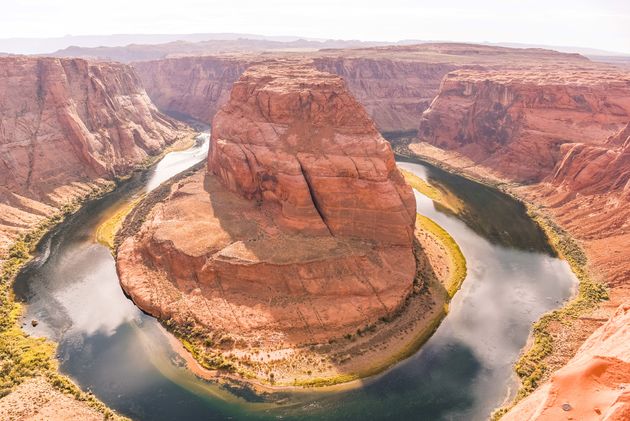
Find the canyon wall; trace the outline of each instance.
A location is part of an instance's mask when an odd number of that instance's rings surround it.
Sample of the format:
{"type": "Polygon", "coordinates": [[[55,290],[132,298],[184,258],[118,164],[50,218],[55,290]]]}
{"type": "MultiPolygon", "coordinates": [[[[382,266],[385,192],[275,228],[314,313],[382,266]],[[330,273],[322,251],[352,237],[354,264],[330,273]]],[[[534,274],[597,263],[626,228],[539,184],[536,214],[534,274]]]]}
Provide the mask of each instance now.
{"type": "Polygon", "coordinates": [[[0,250],[4,251],[11,240],[31,228],[69,201],[84,196],[108,179],[125,174],[148,157],[159,153],[163,147],[182,135],[182,126],[161,114],[151,102],[132,69],[125,65],[109,63],[92,63],[78,59],[66,59],[9,57],[0,59],[0,208],[0,250]]]}
{"type": "Polygon", "coordinates": [[[609,69],[526,69],[486,71],[482,70],[460,70],[449,73],[443,80],[439,94],[429,109],[423,115],[419,125],[420,139],[440,148],[458,152],[474,161],[491,169],[497,176],[520,182],[538,182],[550,175],[571,146],[579,144],[592,145],[605,144],[607,138],[614,134],[630,120],[630,80],[627,74],[609,69]]]}
{"type": "Polygon", "coordinates": [[[308,52],[295,52],[235,53],[210,56],[187,56],[133,63],[152,99],[164,111],[185,114],[207,122],[227,99],[230,86],[249,65],[269,59],[293,58],[311,60],[317,69],[342,76],[352,93],[366,109],[381,132],[415,131],[422,113],[429,105],[438,92],[442,78],[450,71],[463,68],[504,68],[516,65],[538,65],[546,63],[577,64],[588,63],[587,59],[576,54],[565,54],[543,49],[517,49],[466,44],[440,43],[414,45],[348,49],[326,49],[308,52]]]}
{"type": "MultiPolygon", "coordinates": [[[[437,93],[442,77],[449,71],[457,67],[451,64],[404,61],[388,59],[329,57],[316,57],[313,61],[314,66],[320,70],[336,74],[343,77],[352,93],[366,109],[381,131],[415,131],[420,116],[437,93]]],[[[227,100],[232,85],[249,65],[261,61],[264,57],[245,55],[241,56],[225,56],[185,57],[133,63],[150,97],[162,111],[190,116],[209,123],[216,112],[227,100]]]]}
{"type": "Polygon", "coordinates": [[[217,110],[227,101],[233,84],[251,63],[250,59],[243,58],[215,57],[186,57],[133,63],[133,65],[152,101],[164,112],[178,114],[192,117],[203,122],[210,123],[217,110]]]}
{"type": "Polygon", "coordinates": [[[442,78],[450,71],[460,67],[455,64],[381,58],[351,58],[329,56],[315,58],[313,63],[320,70],[339,75],[345,80],[351,92],[366,109],[380,130],[384,132],[413,131],[417,129],[419,118],[437,94],[442,78]]]}

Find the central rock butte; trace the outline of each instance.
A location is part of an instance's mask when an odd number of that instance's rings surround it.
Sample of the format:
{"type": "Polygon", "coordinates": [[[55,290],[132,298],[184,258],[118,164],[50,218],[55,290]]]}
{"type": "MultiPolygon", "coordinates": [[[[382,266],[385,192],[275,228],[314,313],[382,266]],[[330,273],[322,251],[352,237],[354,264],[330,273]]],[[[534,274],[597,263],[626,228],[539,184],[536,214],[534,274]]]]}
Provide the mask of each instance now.
{"type": "MultiPolygon", "coordinates": [[[[335,354],[332,349],[354,346],[348,338],[368,335],[403,311],[411,295],[423,285],[417,276],[417,252],[414,256],[416,207],[414,195],[397,168],[389,143],[382,138],[362,106],[350,95],[340,77],[319,71],[304,62],[273,61],[250,67],[235,84],[230,99],[214,117],[211,150],[206,167],[183,176],[145,200],[129,219],[119,237],[118,270],[123,288],[140,308],[166,322],[205,368],[230,369],[246,376],[291,384],[310,378],[312,373],[326,377],[345,372],[337,367],[352,356],[335,354]],[[337,340],[345,345],[333,346],[337,340]]],[[[413,317],[420,318],[435,303],[427,293],[423,306],[413,317]]],[[[367,357],[359,369],[373,361],[367,357]]]]}

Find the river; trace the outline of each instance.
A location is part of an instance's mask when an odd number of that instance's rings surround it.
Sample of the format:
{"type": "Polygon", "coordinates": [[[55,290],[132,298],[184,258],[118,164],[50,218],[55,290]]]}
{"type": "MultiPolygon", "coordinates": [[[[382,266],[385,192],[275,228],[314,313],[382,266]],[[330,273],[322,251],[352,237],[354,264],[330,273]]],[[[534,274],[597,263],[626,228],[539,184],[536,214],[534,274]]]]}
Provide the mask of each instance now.
{"type": "Polygon", "coordinates": [[[57,342],[60,370],[120,413],[137,420],[292,419],[334,420],[380,419],[449,420],[483,420],[514,392],[517,384],[512,367],[525,343],[532,324],[543,313],[558,307],[571,296],[577,282],[567,263],[554,256],[541,231],[527,215],[523,206],[502,193],[420,162],[399,162],[399,166],[440,187],[460,206],[457,212],[436,205],[428,198],[416,192],[418,212],[430,217],[448,231],[458,243],[467,260],[468,276],[450,305],[450,311],[436,332],[416,354],[375,378],[366,380],[360,388],[346,391],[303,391],[258,395],[245,389],[218,385],[198,379],[184,367],[182,361],[172,350],[165,332],[156,320],[142,313],[123,295],[116,273],[114,260],[108,248],[95,241],[95,231],[100,223],[135,195],[150,191],[172,176],[206,158],[209,135],[201,134],[194,148],[168,154],[148,173],[138,174],[106,197],[90,203],[43,238],[37,250],[36,258],[20,272],[14,287],[16,297],[27,304],[22,326],[30,335],[47,337],[57,342]],[[38,320],[37,326],[31,326],[30,320],[38,320]]]}

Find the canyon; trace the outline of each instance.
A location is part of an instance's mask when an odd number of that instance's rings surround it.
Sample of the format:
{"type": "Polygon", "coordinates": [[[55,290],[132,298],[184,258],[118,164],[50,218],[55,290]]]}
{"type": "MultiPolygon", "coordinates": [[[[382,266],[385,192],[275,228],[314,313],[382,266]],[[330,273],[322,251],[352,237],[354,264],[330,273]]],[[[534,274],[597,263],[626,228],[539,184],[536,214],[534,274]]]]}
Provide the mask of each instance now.
{"type": "MultiPolygon", "coordinates": [[[[537,382],[538,389],[508,412],[505,419],[558,419],[564,403],[571,404],[566,416],[617,419],[627,417],[627,395],[619,388],[628,382],[627,307],[630,297],[630,137],[630,75],[625,68],[590,61],[581,56],[550,51],[442,43],[432,44],[310,51],[243,51],[200,56],[178,53],[176,44],[131,65],[76,59],[1,57],[0,88],[10,94],[0,97],[1,199],[0,238],[4,247],[68,202],[108,186],[108,181],[125,174],[187,133],[183,125],[165,114],[213,122],[212,149],[206,167],[182,176],[146,199],[122,234],[117,263],[122,286],[139,307],[162,320],[186,342],[205,368],[239,370],[267,383],[309,383],[303,361],[326,360],[312,370],[316,376],[341,378],[371,358],[369,351],[357,357],[352,370],[344,366],[342,353],[334,354],[329,340],[343,350],[359,348],[340,336],[370,329],[403,310],[423,282],[416,274],[417,263],[426,257],[412,252],[419,236],[414,230],[415,201],[396,168],[390,148],[378,131],[415,137],[409,146],[393,144],[399,150],[499,188],[524,201],[532,212],[568,235],[585,253],[588,279],[607,286],[609,299],[549,328],[555,350],[544,359],[545,373],[537,382]]],[[[139,57],[117,52],[126,62],[139,57]]],[[[421,309],[430,313],[431,306],[423,301],[421,309]]]]}
{"type": "Polygon", "coordinates": [[[152,156],[159,154],[165,146],[187,135],[186,127],[159,112],[147,95],[133,69],[128,66],[114,63],[90,62],[79,59],[64,59],[17,57],[0,58],[0,89],[3,93],[0,99],[0,254],[6,252],[11,242],[58,212],[62,207],[91,194],[111,187],[111,180],[126,174],[152,156]]]}
{"type": "MultiPolygon", "coordinates": [[[[515,50],[454,44],[430,44],[410,47],[382,47],[347,50],[326,50],[300,55],[312,61],[317,68],[342,76],[355,96],[366,108],[382,132],[410,132],[417,128],[419,142],[412,142],[408,150],[420,156],[475,178],[497,185],[525,201],[537,212],[551,219],[577,241],[586,254],[590,277],[608,286],[610,299],[571,321],[571,328],[553,331],[558,350],[547,360],[546,376],[569,361],[583,342],[630,297],[628,293],[628,252],[630,209],[628,190],[628,126],[630,118],[630,89],[628,72],[624,67],[592,62],[580,56],[539,50],[515,50]]],[[[141,75],[150,73],[159,65],[153,61],[133,64],[146,70],[141,75]]],[[[211,93],[215,85],[227,90],[219,77],[205,88],[211,93]]],[[[211,95],[210,104],[225,102],[225,96],[211,95]]],[[[172,80],[185,79],[189,74],[170,72],[172,80]]],[[[262,59],[258,54],[243,57],[252,62],[262,59]]],[[[205,95],[200,91],[195,91],[187,100],[205,95]]],[[[148,90],[159,96],[160,89],[148,90]]],[[[229,58],[213,57],[224,62],[229,58]]]]}

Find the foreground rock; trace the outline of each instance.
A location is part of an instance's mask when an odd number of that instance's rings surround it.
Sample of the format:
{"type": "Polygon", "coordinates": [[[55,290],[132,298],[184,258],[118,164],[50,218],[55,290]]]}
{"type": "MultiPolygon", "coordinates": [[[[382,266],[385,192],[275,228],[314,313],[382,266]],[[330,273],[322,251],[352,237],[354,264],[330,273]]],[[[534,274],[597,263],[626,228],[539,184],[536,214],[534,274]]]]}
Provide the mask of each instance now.
{"type": "Polygon", "coordinates": [[[158,112],[149,99],[132,69],[124,65],[109,63],[91,63],[84,60],[18,57],[0,58],[0,192],[0,255],[4,252],[12,240],[58,210],[63,205],[104,187],[105,181],[126,173],[152,155],[158,154],[165,146],[184,134],[182,127],[158,112]]]}
{"type": "Polygon", "coordinates": [[[517,405],[502,419],[508,421],[549,420],[630,420],[630,391],[628,387],[630,381],[630,305],[620,307],[609,321],[593,333],[580,348],[575,356],[561,369],[556,372],[547,383],[517,405]]]}
{"type": "MultiPolygon", "coordinates": [[[[175,330],[197,342],[203,336],[206,367],[235,369],[258,378],[288,384],[335,373],[330,342],[374,329],[375,323],[396,315],[413,291],[417,264],[413,251],[415,211],[415,198],[396,167],[390,145],[379,135],[363,108],[352,98],[339,77],[321,72],[301,63],[273,62],[250,68],[234,86],[230,100],[215,116],[207,171],[201,170],[173,184],[161,203],[145,203],[128,224],[132,226],[118,250],[118,270],[123,288],[142,309],[169,323],[175,330]],[[326,345],[306,357],[299,350],[310,344],[326,345]]],[[[363,369],[374,363],[365,357],[363,369]]]]}
{"type": "Polygon", "coordinates": [[[13,391],[0,399],[0,419],[10,421],[65,421],[70,420],[93,421],[101,421],[108,420],[123,421],[129,419],[121,417],[106,410],[107,415],[93,407],[88,402],[76,400],[68,394],[63,393],[55,388],[44,377],[34,377],[21,384],[13,391]]]}

